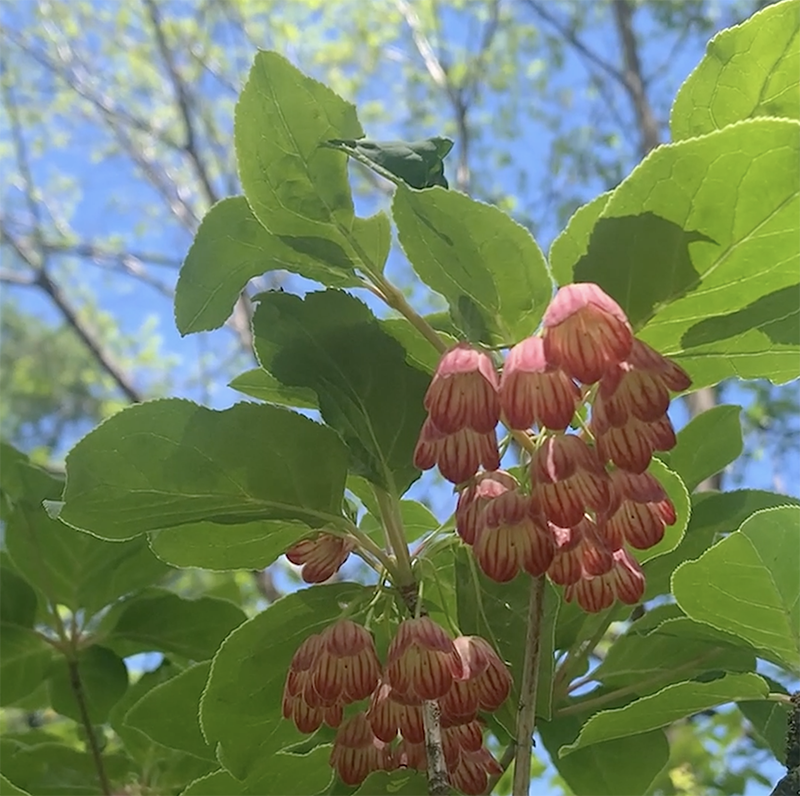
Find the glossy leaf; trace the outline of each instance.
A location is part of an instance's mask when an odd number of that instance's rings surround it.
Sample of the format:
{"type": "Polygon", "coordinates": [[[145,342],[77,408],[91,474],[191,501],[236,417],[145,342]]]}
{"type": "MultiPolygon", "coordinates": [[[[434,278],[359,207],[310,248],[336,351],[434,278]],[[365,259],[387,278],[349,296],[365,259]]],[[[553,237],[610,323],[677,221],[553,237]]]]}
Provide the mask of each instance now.
{"type": "Polygon", "coordinates": [[[179,567],[196,567],[218,571],[241,569],[263,569],[271,564],[299,539],[309,534],[309,527],[298,521],[264,520],[238,524],[223,524],[204,522],[164,529],[151,534],[151,545],[155,554],[164,561],[179,567]]]}
{"type": "Polygon", "coordinates": [[[214,659],[209,680],[201,702],[201,726],[205,737],[212,746],[219,744],[218,757],[228,771],[249,784],[257,782],[271,773],[277,752],[305,738],[292,724],[281,717],[281,700],[285,677],[294,652],[306,637],[321,630],[340,616],[341,604],[368,598],[372,590],[355,584],[342,583],[314,587],[285,596],[242,625],[226,639],[214,659]]]}
{"type": "Polygon", "coordinates": [[[677,568],[672,578],[672,589],[678,603],[689,617],[741,637],[761,651],[762,656],[780,665],[800,669],[800,574],[795,563],[800,559],[800,508],[788,506],[758,512],[745,521],[739,531],[731,534],[708,550],[697,561],[688,561],[677,568]]]}
{"type": "MultiPolygon", "coordinates": [[[[423,398],[429,382],[426,374],[407,364],[403,347],[383,331],[366,305],[348,294],[336,290],[308,294],[304,299],[284,293],[262,293],[253,321],[256,351],[262,364],[284,384],[312,389],[317,393],[322,416],[343,438],[349,449],[352,470],[399,496],[419,474],[412,462],[413,451],[424,417],[423,398]]],[[[313,451],[316,464],[309,464],[309,468],[318,469],[321,453],[313,451]]]]}
{"type": "Polygon", "coordinates": [[[228,386],[244,394],[269,403],[293,407],[312,409],[319,409],[316,394],[308,388],[294,387],[288,387],[277,380],[272,374],[261,368],[255,368],[236,377],[228,386]]]}
{"type": "Polygon", "coordinates": [[[800,118],[800,5],[794,0],[788,0],[763,9],[741,24],[720,32],[708,43],[705,57],[679,90],[672,109],[670,124],[673,139],[678,140],[711,132],[738,121],[761,116],[800,118]]]}
{"type": "Polygon", "coordinates": [[[194,665],[162,684],[155,686],[127,711],[124,721],[126,725],[139,730],[155,742],[167,747],[188,753],[200,758],[216,762],[214,751],[206,742],[200,730],[198,714],[200,699],[210,671],[210,661],[194,665]]]}
{"type": "Polygon", "coordinates": [[[588,719],[575,741],[561,748],[559,752],[561,756],[596,743],[640,734],[662,727],[706,709],[731,702],[765,697],[768,691],[767,685],[761,677],[752,673],[730,674],[708,682],[689,681],[670,685],[658,692],[638,699],[621,708],[601,711],[588,719]]]}
{"type": "Polygon", "coordinates": [[[677,435],[677,444],[667,457],[667,463],[682,479],[690,493],[704,480],[721,471],[741,454],[743,447],[742,432],[740,418],[741,406],[719,405],[694,417],[677,435]]]}
{"type": "Polygon", "coordinates": [[[573,716],[566,716],[539,723],[538,730],[554,765],[576,796],[641,796],[665,765],[669,757],[669,746],[663,730],[658,729],[632,736],[602,742],[576,751],[565,757],[560,757],[557,752],[563,745],[574,739],[580,730],[583,719],[573,716]]]}
{"type": "MultiPolygon", "coordinates": [[[[77,659],[77,670],[86,707],[90,721],[95,725],[103,724],[107,719],[110,711],[126,692],[128,685],[128,672],[124,661],[110,649],[95,645],[79,652],[77,659]]],[[[71,673],[66,660],[63,656],[59,657],[52,667],[49,684],[49,690],[52,708],[57,712],[72,719],[82,724],[83,716],[75,692],[71,673]]]]}
{"type": "Polygon", "coordinates": [[[226,600],[204,597],[195,600],[185,599],[169,592],[153,590],[131,600],[124,605],[108,638],[108,644],[126,656],[139,652],[154,651],[172,652],[192,660],[201,661],[211,658],[225,638],[246,619],[241,609],[226,600]]]}
{"type": "Polygon", "coordinates": [[[793,120],[758,119],[654,150],[612,194],[592,230],[587,251],[574,265],[572,277],[575,281],[594,281],[620,303],[643,340],[688,369],[696,389],[729,377],[768,378],[782,383],[800,375],[800,328],[797,305],[798,278],[795,264],[800,192],[794,177],[800,167],[800,148],[797,143],[800,126],[793,120]]]}
{"type": "Polygon", "coordinates": [[[125,539],[150,531],[203,521],[233,523],[264,519],[298,519],[317,526],[339,518],[346,471],[346,450],[334,432],[302,416],[279,407],[244,403],[223,411],[213,411],[184,400],[170,399],[135,405],[115,415],[76,444],[66,459],[68,477],[61,520],[110,539],[125,539]]]}
{"type": "Polygon", "coordinates": [[[54,654],[52,646],[37,632],[31,629],[0,622],[0,705],[8,705],[30,694],[42,683],[54,654]]]}
{"type": "Polygon", "coordinates": [[[460,193],[437,188],[419,192],[400,186],[396,191],[393,204],[393,213],[401,245],[419,277],[431,288],[447,299],[455,323],[474,340],[481,339],[485,342],[513,344],[534,332],[552,295],[552,283],[543,254],[529,233],[498,208],[478,202],[460,193]],[[480,334],[483,327],[488,334],[488,339],[480,334]]]}

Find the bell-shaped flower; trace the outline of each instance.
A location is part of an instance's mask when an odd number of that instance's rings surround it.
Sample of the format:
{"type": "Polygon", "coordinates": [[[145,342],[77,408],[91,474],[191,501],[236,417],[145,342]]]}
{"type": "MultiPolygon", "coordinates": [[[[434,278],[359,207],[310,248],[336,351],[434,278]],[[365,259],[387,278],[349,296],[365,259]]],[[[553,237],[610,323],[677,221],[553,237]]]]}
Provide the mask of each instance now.
{"type": "Polygon", "coordinates": [[[455,766],[449,769],[449,781],[454,788],[467,796],[478,796],[486,792],[491,778],[502,774],[503,770],[492,754],[482,745],[477,751],[462,750],[455,766]]]}
{"type": "Polygon", "coordinates": [[[593,384],[612,368],[627,358],[631,350],[633,337],[630,324],[622,308],[594,283],[576,283],[562,287],[550,303],[543,318],[544,336],[544,351],[547,362],[585,384],[593,384]]]}
{"type": "Polygon", "coordinates": [[[478,721],[474,720],[466,723],[442,728],[442,745],[448,770],[455,768],[461,755],[465,753],[475,752],[483,746],[483,733],[482,726],[478,721]]]}
{"type": "Polygon", "coordinates": [[[500,401],[505,420],[512,429],[528,429],[535,424],[549,429],[563,431],[570,424],[581,396],[579,388],[564,371],[547,363],[545,356],[543,339],[539,337],[529,337],[512,348],[505,362],[500,387],[500,401]]]}
{"type": "Polygon", "coordinates": [[[452,434],[446,434],[439,430],[429,416],[424,423],[414,453],[414,465],[421,470],[426,470],[438,465],[440,471],[446,479],[455,484],[463,483],[475,475],[481,465],[488,470],[497,470],[500,465],[500,459],[495,431],[484,434],[465,428],[452,434]]]}
{"type": "Polygon", "coordinates": [[[463,540],[470,545],[474,544],[475,538],[481,515],[485,506],[493,499],[506,492],[518,489],[519,485],[515,478],[503,470],[480,472],[468,486],[460,491],[455,513],[456,530],[463,540]]]}
{"type": "Polygon", "coordinates": [[[615,597],[624,603],[632,605],[637,603],[642,599],[645,589],[645,577],[638,563],[624,547],[613,551],[613,566],[608,573],[598,576],[592,576],[585,572],[577,582],[566,587],[564,596],[568,603],[574,599],[587,612],[594,613],[604,610],[613,604],[615,597]]]}
{"type": "Polygon", "coordinates": [[[675,508],[659,481],[650,473],[633,474],[623,470],[616,470],[611,474],[612,490],[612,504],[608,518],[604,525],[605,536],[613,547],[620,547],[624,541],[638,549],[647,549],[657,544],[663,538],[666,526],[676,523],[675,508]]]}
{"type": "Polygon", "coordinates": [[[553,582],[564,586],[577,583],[581,577],[603,575],[613,568],[613,550],[607,543],[594,520],[585,516],[578,525],[572,528],[560,528],[551,524],[551,530],[557,543],[556,554],[547,573],[553,582]]]}
{"type": "Polygon", "coordinates": [[[472,722],[476,717],[479,709],[490,713],[496,711],[508,697],[512,684],[512,678],[506,666],[489,643],[483,638],[476,636],[463,636],[455,639],[454,644],[462,663],[463,674],[462,679],[455,680],[446,695],[439,700],[443,728],[472,722]]]}
{"type": "Polygon", "coordinates": [[[338,730],[329,759],[330,764],[337,772],[342,782],[350,786],[360,785],[370,773],[381,770],[390,771],[396,767],[389,745],[377,738],[374,734],[363,712],[359,712],[343,723],[338,730]]]}
{"type": "Polygon", "coordinates": [[[412,769],[423,772],[427,771],[427,760],[424,742],[413,743],[402,737],[394,752],[394,759],[398,767],[412,769]]]}
{"type": "Polygon", "coordinates": [[[532,497],[534,509],[545,516],[553,524],[563,528],[573,527],[579,524],[589,509],[599,513],[607,509],[610,497],[608,476],[604,467],[594,450],[576,435],[549,436],[534,453],[531,463],[532,497]]]}
{"type": "Polygon", "coordinates": [[[496,370],[490,356],[474,348],[468,343],[462,342],[447,351],[440,360],[424,399],[424,405],[436,427],[445,434],[452,434],[467,428],[482,435],[493,432],[499,420],[500,410],[498,392],[499,384],[496,370]]]}
{"type": "Polygon", "coordinates": [[[427,616],[403,621],[389,647],[385,672],[386,680],[398,694],[400,699],[412,704],[419,700],[435,700],[445,695],[450,688],[453,680],[462,676],[462,665],[451,638],[444,629],[427,616]]]}
{"type": "MultiPolygon", "coordinates": [[[[347,704],[366,698],[376,689],[381,670],[372,635],[363,627],[349,620],[340,620],[326,629],[320,636],[318,652],[312,667],[310,680],[319,703],[323,705],[338,701],[347,704]]],[[[306,700],[313,705],[316,701],[306,693],[306,700]]]]}
{"type": "Polygon", "coordinates": [[[367,714],[367,718],[374,733],[381,740],[387,742],[393,741],[399,732],[403,739],[415,744],[424,742],[424,729],[421,704],[407,705],[386,680],[382,679],[372,696],[367,714]]]}
{"type": "Polygon", "coordinates": [[[295,565],[302,566],[301,577],[306,583],[320,583],[326,581],[335,574],[349,556],[355,545],[353,541],[333,534],[322,533],[313,538],[300,540],[291,547],[285,554],[288,560],[295,565]]]}
{"type": "Polygon", "coordinates": [[[534,513],[530,499],[516,491],[509,491],[491,500],[483,509],[473,547],[473,553],[480,567],[489,578],[501,583],[511,581],[522,569],[535,577],[545,572],[554,555],[554,541],[544,521],[534,513]]]}
{"type": "Polygon", "coordinates": [[[597,453],[602,461],[611,461],[619,468],[635,474],[643,473],[648,467],[654,451],[667,451],[672,449],[677,442],[674,429],[668,416],[665,415],[651,424],[631,416],[622,427],[611,427],[601,433],[597,422],[593,416],[589,426],[595,437],[597,453]]]}

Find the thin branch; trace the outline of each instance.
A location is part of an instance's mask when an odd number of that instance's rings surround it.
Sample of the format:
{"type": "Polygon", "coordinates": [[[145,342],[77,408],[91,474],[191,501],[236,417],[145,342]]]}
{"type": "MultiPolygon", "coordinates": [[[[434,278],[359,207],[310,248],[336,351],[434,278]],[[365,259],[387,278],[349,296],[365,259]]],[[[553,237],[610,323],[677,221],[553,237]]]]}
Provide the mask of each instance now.
{"type": "Polygon", "coordinates": [[[406,0],[396,0],[396,5],[403,17],[411,32],[413,41],[419,53],[430,76],[435,84],[450,94],[452,87],[448,79],[447,71],[438,57],[423,30],[421,22],[415,10],[406,0]]]}
{"type": "Polygon", "coordinates": [[[5,269],[0,269],[0,283],[22,286],[36,286],[36,280],[35,276],[24,274],[18,272],[5,269]]]}
{"type": "Polygon", "coordinates": [[[516,726],[517,731],[512,796],[529,796],[532,748],[532,738],[535,726],[535,715],[540,657],[540,648],[544,601],[545,577],[541,576],[532,580],[528,610],[528,621],[523,662],[522,679],[516,726]]]}
{"type": "Polygon", "coordinates": [[[78,706],[90,753],[93,760],[101,790],[104,796],[111,796],[112,792],[105,768],[101,752],[89,714],[77,661],[73,659],[68,659],[67,663],[70,679],[70,684],[78,706]]]}
{"type": "Polygon", "coordinates": [[[450,792],[447,767],[444,753],[440,718],[441,712],[437,701],[424,701],[423,706],[423,717],[427,766],[428,793],[432,796],[447,796],[450,792]]]}

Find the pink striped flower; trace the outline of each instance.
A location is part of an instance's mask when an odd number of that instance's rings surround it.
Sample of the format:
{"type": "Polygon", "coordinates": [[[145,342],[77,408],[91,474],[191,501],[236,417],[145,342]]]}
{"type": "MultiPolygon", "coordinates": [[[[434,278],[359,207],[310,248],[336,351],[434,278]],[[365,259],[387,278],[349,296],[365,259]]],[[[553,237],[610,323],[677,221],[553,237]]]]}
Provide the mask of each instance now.
{"type": "Polygon", "coordinates": [[[438,465],[440,471],[445,478],[455,484],[463,483],[474,476],[481,465],[488,470],[496,470],[501,466],[495,430],[484,434],[465,428],[452,434],[445,434],[434,423],[429,416],[424,423],[414,453],[414,465],[423,471],[438,465]]]}
{"type": "Polygon", "coordinates": [[[387,742],[393,741],[399,732],[406,741],[413,743],[422,743],[424,739],[424,730],[421,703],[414,705],[405,704],[402,699],[386,680],[382,679],[372,695],[367,717],[374,734],[381,740],[387,742]]]}
{"type": "Polygon", "coordinates": [[[624,603],[633,605],[640,601],[645,592],[645,577],[638,563],[623,547],[613,552],[613,566],[608,573],[594,577],[584,572],[582,576],[577,582],[566,587],[564,596],[568,603],[574,599],[587,612],[594,613],[607,609],[613,604],[615,597],[624,603]]]}
{"type": "Polygon", "coordinates": [[[635,474],[641,474],[648,468],[654,451],[670,451],[677,442],[674,429],[668,416],[664,415],[657,421],[648,423],[631,416],[621,428],[611,427],[601,433],[599,424],[593,416],[589,427],[595,437],[597,453],[602,461],[611,461],[619,468],[635,474]]]}
{"type": "Polygon", "coordinates": [[[321,533],[313,538],[300,540],[291,547],[285,554],[288,560],[295,565],[302,566],[301,577],[306,583],[321,583],[333,576],[344,563],[354,548],[354,541],[328,533],[321,533]]]}
{"type": "Polygon", "coordinates": [[[337,772],[341,780],[347,785],[353,786],[361,784],[372,772],[381,770],[390,771],[396,767],[389,745],[375,737],[364,713],[359,712],[343,723],[338,730],[330,756],[329,763],[337,772]]]}
{"type": "Polygon", "coordinates": [[[481,516],[484,508],[491,500],[508,491],[518,489],[519,484],[510,474],[502,470],[480,472],[468,486],[459,493],[455,515],[457,532],[466,543],[470,545],[474,543],[481,516]]]}

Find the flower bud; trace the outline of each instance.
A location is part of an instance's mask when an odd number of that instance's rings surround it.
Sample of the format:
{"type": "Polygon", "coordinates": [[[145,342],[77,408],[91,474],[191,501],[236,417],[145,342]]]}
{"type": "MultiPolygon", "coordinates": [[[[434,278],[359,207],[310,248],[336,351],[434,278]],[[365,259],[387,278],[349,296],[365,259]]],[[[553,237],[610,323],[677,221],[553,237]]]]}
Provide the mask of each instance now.
{"type": "Polygon", "coordinates": [[[302,565],[301,578],[308,583],[320,583],[332,577],[345,561],[354,547],[354,542],[332,534],[322,533],[311,539],[303,539],[294,544],[285,554],[288,560],[295,565],[302,565]]]}

